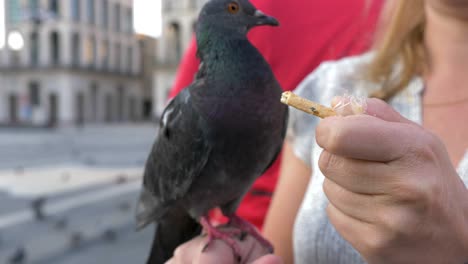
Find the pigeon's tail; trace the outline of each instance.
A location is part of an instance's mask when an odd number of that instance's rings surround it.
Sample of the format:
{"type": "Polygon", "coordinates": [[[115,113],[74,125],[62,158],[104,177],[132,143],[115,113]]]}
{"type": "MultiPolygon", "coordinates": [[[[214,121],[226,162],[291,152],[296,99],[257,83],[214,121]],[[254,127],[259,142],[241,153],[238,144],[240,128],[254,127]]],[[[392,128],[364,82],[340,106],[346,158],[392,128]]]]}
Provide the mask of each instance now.
{"type": "Polygon", "coordinates": [[[201,233],[201,225],[196,221],[183,210],[174,208],[168,211],[158,222],[155,229],[155,233],[151,250],[150,255],[146,264],[162,264],[172,257],[175,249],[180,245],[201,233]]]}
{"type": "Polygon", "coordinates": [[[167,207],[161,206],[160,202],[148,191],[143,187],[140,195],[136,209],[136,226],[137,230],[141,230],[149,224],[155,222],[165,214],[167,210],[167,207]]]}

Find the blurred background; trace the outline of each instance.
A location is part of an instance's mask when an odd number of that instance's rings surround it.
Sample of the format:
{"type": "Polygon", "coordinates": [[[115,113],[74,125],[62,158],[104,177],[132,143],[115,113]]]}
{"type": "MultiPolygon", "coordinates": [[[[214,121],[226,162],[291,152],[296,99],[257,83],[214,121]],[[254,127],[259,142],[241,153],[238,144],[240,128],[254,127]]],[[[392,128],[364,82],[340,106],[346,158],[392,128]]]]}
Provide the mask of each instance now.
{"type": "Polygon", "coordinates": [[[135,233],[133,218],[145,160],[156,134],[156,120],[165,106],[168,92],[172,84],[179,61],[192,36],[198,11],[207,0],[0,0],[0,263],[143,263],[149,250],[152,232],[151,228],[135,233]]]}

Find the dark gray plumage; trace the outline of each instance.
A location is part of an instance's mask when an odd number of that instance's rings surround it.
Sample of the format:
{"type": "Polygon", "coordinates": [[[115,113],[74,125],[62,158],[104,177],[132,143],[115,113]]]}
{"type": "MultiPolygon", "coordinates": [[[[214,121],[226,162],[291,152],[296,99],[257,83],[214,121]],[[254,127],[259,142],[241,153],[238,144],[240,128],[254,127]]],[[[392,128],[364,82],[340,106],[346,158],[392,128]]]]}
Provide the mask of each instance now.
{"type": "Polygon", "coordinates": [[[233,216],[241,199],[255,180],[259,176],[272,164],[280,151],[285,134],[288,108],[280,103],[282,90],[272,72],[270,67],[255,47],[248,41],[246,34],[253,27],[263,25],[279,25],[276,20],[260,12],[247,0],[211,0],[203,8],[198,21],[196,31],[199,57],[202,63],[193,83],[172,100],[163,113],[160,123],[159,134],[146,163],[142,190],[137,215],[138,226],[142,227],[152,222],[156,223],[155,235],[148,263],[162,263],[172,256],[173,249],[200,233],[201,227],[198,221],[210,210],[218,206],[227,217],[233,216]]]}
{"type": "Polygon", "coordinates": [[[38,221],[43,221],[46,217],[44,213],[44,207],[47,198],[43,196],[36,198],[31,202],[31,207],[33,211],[35,218],[38,221]]]}
{"type": "Polygon", "coordinates": [[[25,248],[21,246],[20,247],[16,249],[12,256],[9,258],[9,262],[7,263],[14,264],[21,264],[26,262],[27,258],[27,253],[25,248]]]}

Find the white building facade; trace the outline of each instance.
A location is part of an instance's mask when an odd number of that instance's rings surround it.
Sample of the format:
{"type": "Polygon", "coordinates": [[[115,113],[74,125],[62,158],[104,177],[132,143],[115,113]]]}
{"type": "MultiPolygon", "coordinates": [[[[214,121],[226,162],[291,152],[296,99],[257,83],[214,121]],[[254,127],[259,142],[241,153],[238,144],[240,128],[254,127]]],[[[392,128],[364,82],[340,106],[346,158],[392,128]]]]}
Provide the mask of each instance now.
{"type": "Polygon", "coordinates": [[[156,53],[156,69],[154,74],[153,103],[153,116],[159,117],[167,103],[167,98],[169,91],[173,84],[177,68],[184,51],[188,46],[193,35],[196,22],[199,12],[203,5],[209,0],[162,0],[163,20],[163,26],[162,35],[158,42],[156,53]]]}
{"type": "Polygon", "coordinates": [[[0,124],[12,125],[58,125],[63,126],[96,122],[137,121],[142,118],[143,89],[141,81],[141,57],[139,41],[133,32],[132,19],[132,0],[6,0],[6,29],[7,35],[18,31],[24,40],[24,46],[17,50],[10,44],[0,50],[0,124]]]}

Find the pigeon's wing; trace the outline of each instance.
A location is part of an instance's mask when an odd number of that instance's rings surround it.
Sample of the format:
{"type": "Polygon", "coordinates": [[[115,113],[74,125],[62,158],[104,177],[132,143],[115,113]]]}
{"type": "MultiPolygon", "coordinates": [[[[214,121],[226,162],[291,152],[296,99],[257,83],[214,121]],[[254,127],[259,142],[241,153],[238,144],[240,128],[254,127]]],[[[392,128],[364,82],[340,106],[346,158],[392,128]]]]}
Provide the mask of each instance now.
{"type": "Polygon", "coordinates": [[[184,89],[166,108],[161,118],[159,134],[148,158],[145,169],[143,183],[143,187],[137,211],[137,218],[138,226],[142,227],[152,221],[157,219],[165,213],[168,207],[182,197],[187,191],[196,177],[201,172],[208,160],[212,148],[211,144],[207,141],[203,131],[203,121],[192,106],[190,102],[190,96],[189,89],[184,89]]]}
{"type": "MultiPolygon", "coordinates": [[[[281,136],[282,137],[281,142],[283,142],[285,138],[287,131],[289,116],[289,110],[290,109],[286,108],[285,116],[283,122],[283,126],[281,136]]],[[[262,174],[266,172],[273,164],[277,159],[280,153],[281,153],[282,147],[284,145],[280,144],[277,149],[272,159],[268,165],[264,170],[262,174]]]]}

